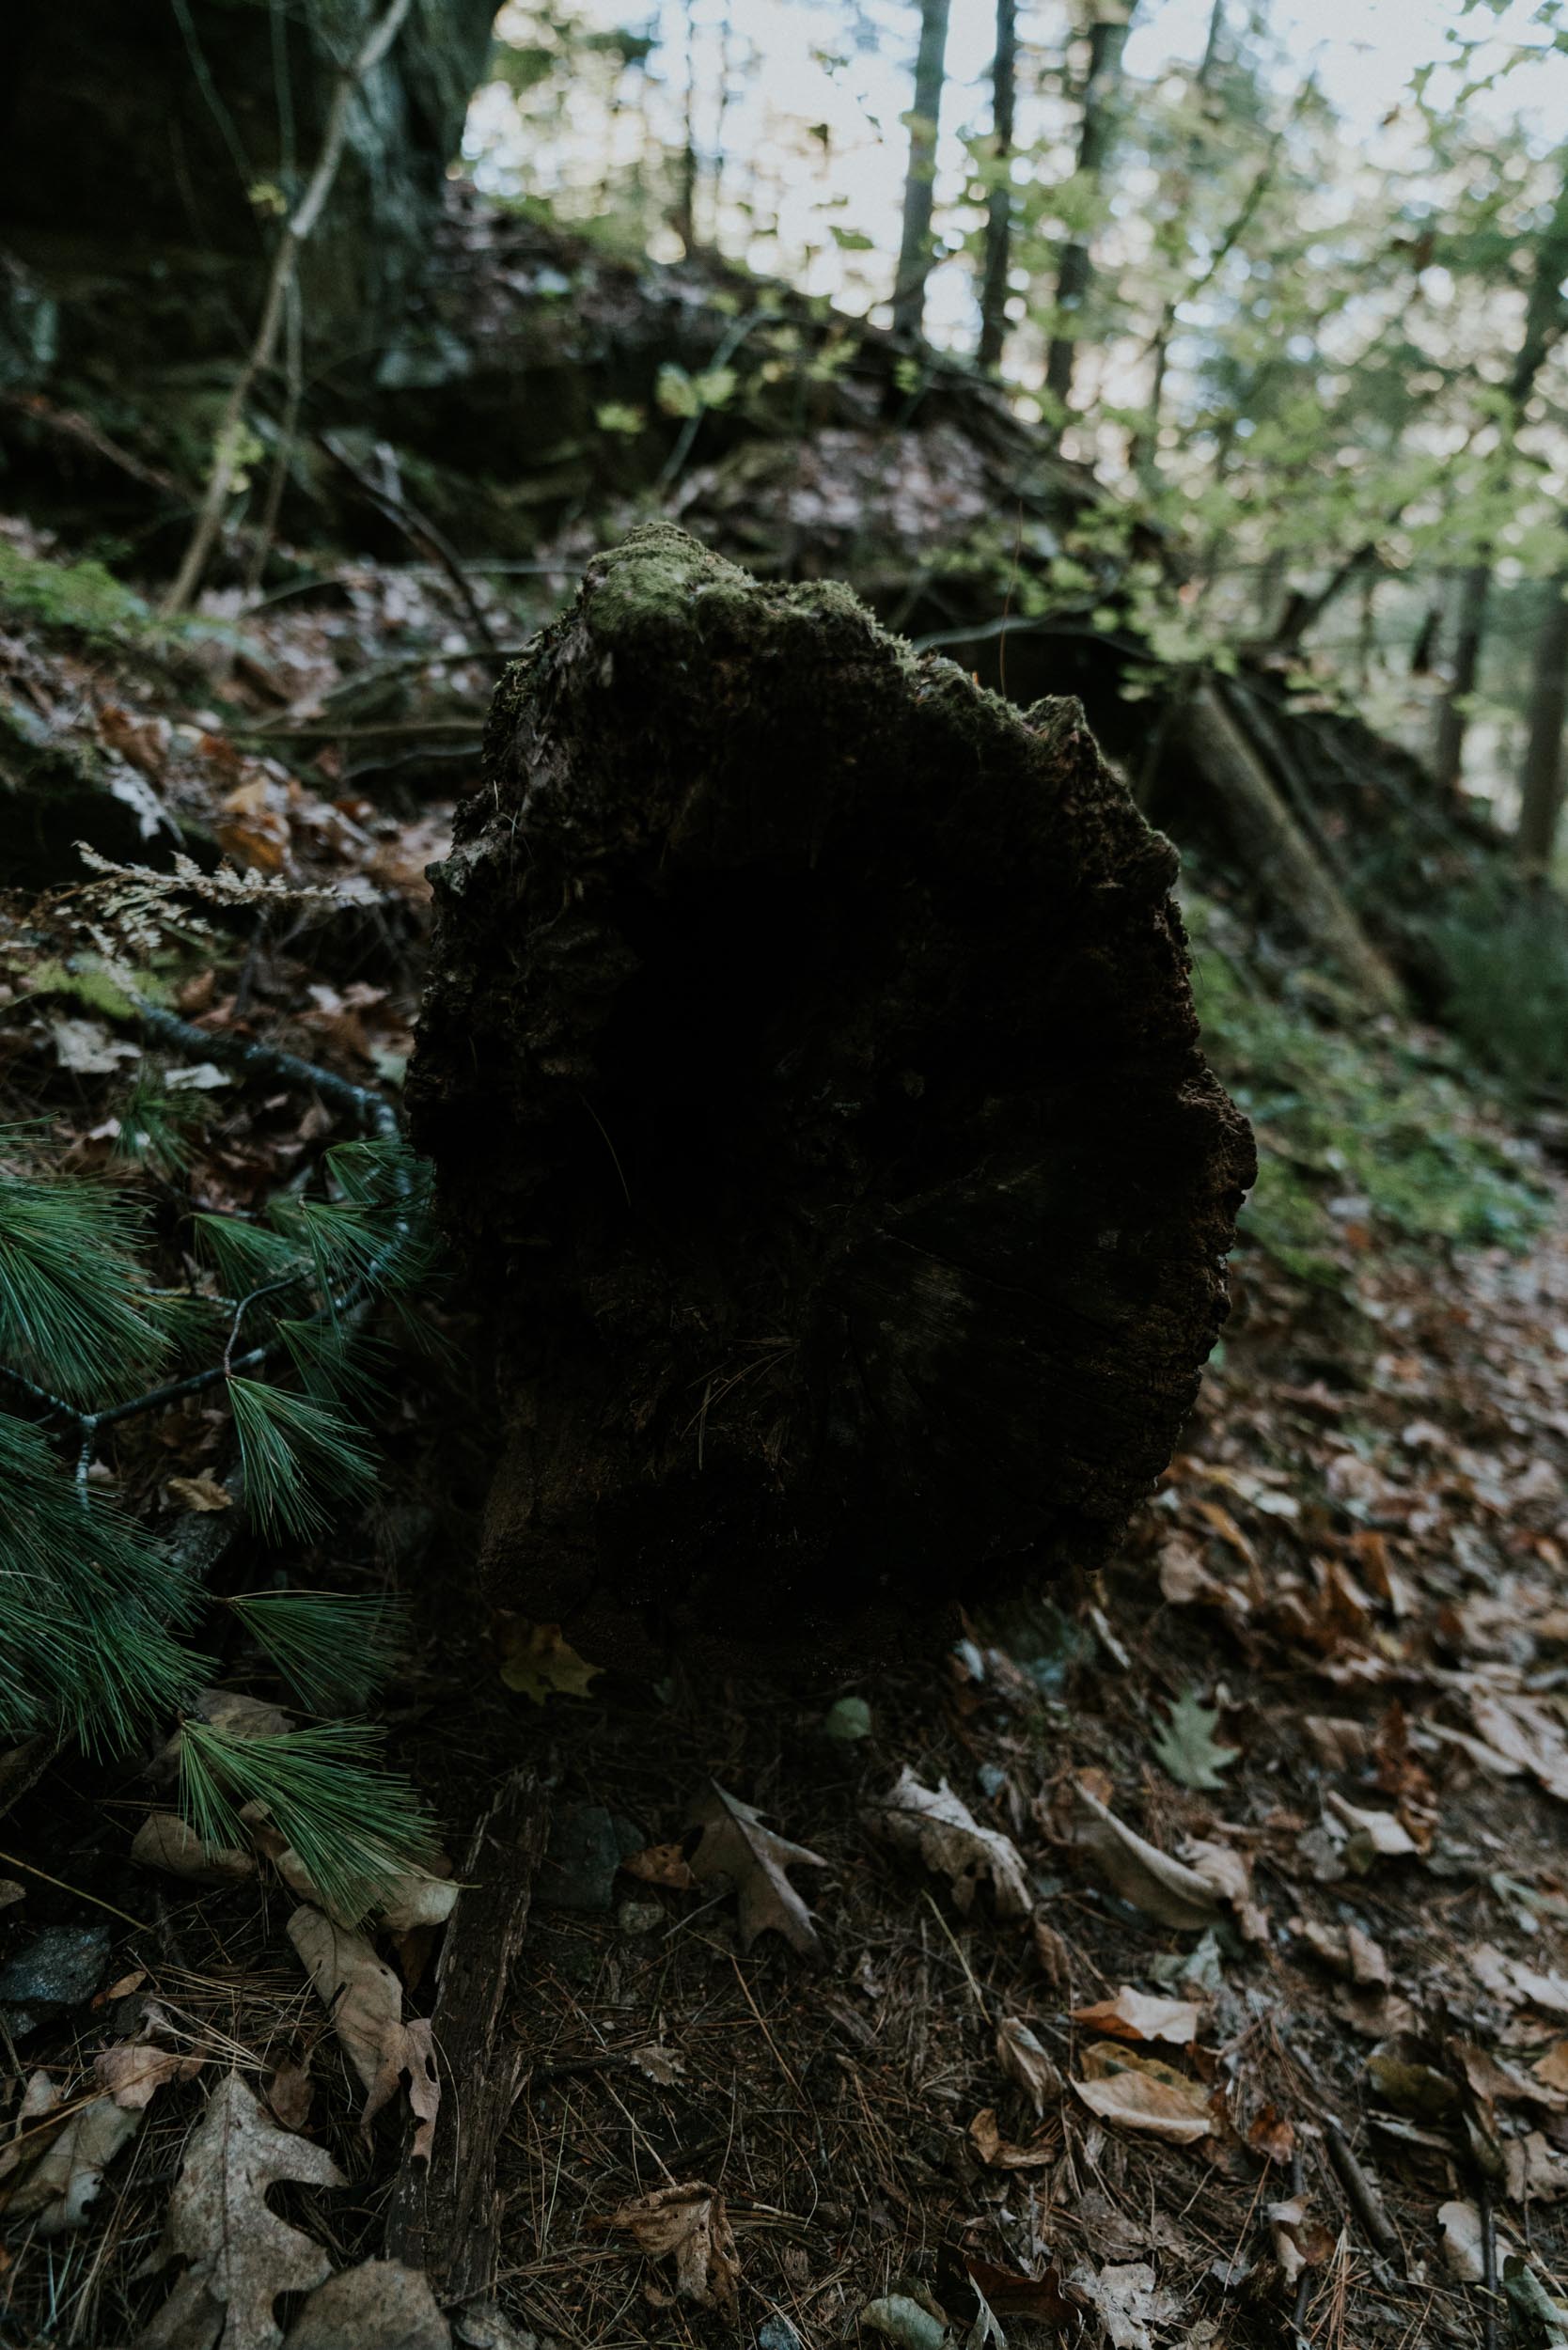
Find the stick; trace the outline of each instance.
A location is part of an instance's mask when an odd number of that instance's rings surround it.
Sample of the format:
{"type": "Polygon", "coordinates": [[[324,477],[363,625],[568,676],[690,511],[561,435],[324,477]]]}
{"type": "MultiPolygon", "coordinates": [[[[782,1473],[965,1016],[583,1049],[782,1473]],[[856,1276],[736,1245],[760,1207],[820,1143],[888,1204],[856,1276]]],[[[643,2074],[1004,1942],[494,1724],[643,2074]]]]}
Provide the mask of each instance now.
{"type": "Polygon", "coordinates": [[[274,258],[255,341],[233,384],[215,435],[212,468],[184,557],[163,603],[164,613],[176,616],[190,604],[221,529],[224,507],[232,487],[238,438],[245,409],[257,381],[271,365],[301,252],[317,227],[336,179],[347,139],[351,104],[360,84],[383,60],[400,33],[413,0],[392,0],[353,57],[340,73],[331,102],[317,164],[301,201],[284,227],[274,258]]]}
{"type": "Polygon", "coordinates": [[[1325,2125],[1325,2137],[1329,2154],[1348,2197],[1371,2240],[1378,2249],[1392,2257],[1403,2254],[1401,2240],[1387,2213],[1377,2190],[1351,2149],[1340,2124],[1330,2119],[1325,2125]]]}
{"type": "Polygon", "coordinates": [[[384,2243],[384,2256],[424,2270],[443,2300],[467,2300],[491,2290],[497,2266],[502,2206],[496,2181],[499,2149],[524,2080],[523,2054],[505,2026],[512,1966],[525,1938],[535,1876],[545,1851],[549,1818],[538,1778],[522,1768],[507,1778],[476,1831],[463,1872],[465,1887],[448,1925],[438,1969],[433,2034],[447,2076],[429,2163],[408,2156],[392,2188],[384,2243]]]}

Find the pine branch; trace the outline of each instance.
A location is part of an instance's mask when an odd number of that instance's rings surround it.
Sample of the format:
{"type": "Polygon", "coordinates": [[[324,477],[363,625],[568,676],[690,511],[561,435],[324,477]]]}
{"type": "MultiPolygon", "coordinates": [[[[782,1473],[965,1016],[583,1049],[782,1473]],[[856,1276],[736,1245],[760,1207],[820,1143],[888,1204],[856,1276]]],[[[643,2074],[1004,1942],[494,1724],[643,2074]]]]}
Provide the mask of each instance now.
{"type": "Polygon", "coordinates": [[[305,1867],[327,1908],[345,1925],[356,1924],[411,1873],[428,1870],[436,1858],[436,1841],[427,1814],[409,1781],[379,1765],[382,1733],[363,1724],[333,1724],[242,1739],[193,1716],[183,1721],[180,1738],[180,1810],[203,1843],[227,1847],[245,1842],[242,1810],[259,1803],[305,1867]]]}
{"type": "Polygon", "coordinates": [[[300,1590],[239,1595],[227,1603],[303,1703],[321,1714],[339,1706],[363,1704],[390,1675],[406,1633],[406,1614],[400,1606],[382,1597],[300,1590]]]}

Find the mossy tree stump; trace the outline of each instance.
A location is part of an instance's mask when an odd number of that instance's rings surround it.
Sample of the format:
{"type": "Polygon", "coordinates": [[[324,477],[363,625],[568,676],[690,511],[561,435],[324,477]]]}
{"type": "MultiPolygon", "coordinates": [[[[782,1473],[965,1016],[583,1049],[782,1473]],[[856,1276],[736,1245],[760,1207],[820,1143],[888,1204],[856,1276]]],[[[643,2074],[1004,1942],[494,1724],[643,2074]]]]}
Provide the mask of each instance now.
{"type": "Polygon", "coordinates": [[[764,588],[666,525],[651,525],[590,565],[576,603],[511,669],[495,697],[483,787],[465,805],[438,887],[432,971],[409,1088],[415,1128],[494,1326],[503,1431],[483,1545],[494,1594],[604,1662],[647,1653],[651,1637],[885,1653],[962,1602],[1102,1556],[1167,1462],[1226,1310],[1223,1261],[1254,1163],[1248,1129],[1201,1059],[1168,842],[1146,826],[1069,700],[1018,713],[941,658],[916,659],[839,587],[764,588]]]}

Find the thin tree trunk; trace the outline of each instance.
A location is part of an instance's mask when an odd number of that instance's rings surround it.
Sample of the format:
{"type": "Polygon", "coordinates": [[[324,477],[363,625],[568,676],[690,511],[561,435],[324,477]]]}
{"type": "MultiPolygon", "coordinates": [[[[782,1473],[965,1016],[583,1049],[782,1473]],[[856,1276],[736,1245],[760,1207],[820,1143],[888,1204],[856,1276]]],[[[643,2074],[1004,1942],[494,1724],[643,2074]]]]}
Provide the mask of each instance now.
{"type": "Polygon", "coordinates": [[[1439,712],[1434,760],[1436,780],[1445,793],[1454,793],[1460,788],[1469,713],[1466,705],[1475,692],[1484,641],[1491,580],[1491,562],[1483,561],[1471,565],[1462,575],[1453,656],[1448,684],[1439,712]]]}
{"type": "Polygon", "coordinates": [[[1563,750],[1564,725],[1568,718],[1568,573],[1566,570],[1549,584],[1547,605],[1535,639],[1529,712],[1529,729],[1520,777],[1521,809],[1516,842],[1518,860],[1527,872],[1541,874],[1549,870],[1562,807],[1564,779],[1563,750]]]}
{"type": "Polygon", "coordinates": [[[412,0],[392,0],[339,76],[329,107],[319,157],[302,199],[284,226],[274,258],[255,340],[232,387],[215,435],[212,472],[185,555],[162,607],[170,616],[185,609],[195,594],[222,527],[223,514],[238,467],[238,453],[246,405],[257,383],[272,364],[302,250],[315,231],[332,190],[346,145],[352,103],[361,83],[388,54],[409,12],[412,0]]]}
{"type": "Polygon", "coordinates": [[[998,176],[989,192],[984,245],[980,332],[977,356],[981,368],[996,369],[1002,357],[1008,324],[1006,314],[1011,249],[1012,206],[1008,166],[1013,150],[1017,57],[1016,0],[996,0],[996,43],[993,70],[993,113],[992,161],[998,176]]]}
{"type": "MultiPolygon", "coordinates": [[[[1114,131],[1118,85],[1136,0],[1101,0],[1101,8],[1091,27],[1090,66],[1085,83],[1075,177],[1080,190],[1097,197],[1114,131]]],[[[1064,409],[1070,404],[1078,338],[1074,329],[1092,282],[1092,267],[1088,232],[1063,246],[1055,298],[1058,325],[1048,346],[1046,378],[1047,389],[1064,409]]]]}
{"type": "Polygon", "coordinates": [[[697,33],[693,0],[685,0],[685,86],[683,134],[675,225],[687,255],[696,248],[696,214],[698,170],[697,136],[697,33]]]}
{"type": "Polygon", "coordinates": [[[900,256],[892,306],[894,331],[918,337],[922,327],[927,282],[933,262],[932,226],[940,110],[944,85],[949,0],[921,0],[921,24],[916,68],[900,256]]]}

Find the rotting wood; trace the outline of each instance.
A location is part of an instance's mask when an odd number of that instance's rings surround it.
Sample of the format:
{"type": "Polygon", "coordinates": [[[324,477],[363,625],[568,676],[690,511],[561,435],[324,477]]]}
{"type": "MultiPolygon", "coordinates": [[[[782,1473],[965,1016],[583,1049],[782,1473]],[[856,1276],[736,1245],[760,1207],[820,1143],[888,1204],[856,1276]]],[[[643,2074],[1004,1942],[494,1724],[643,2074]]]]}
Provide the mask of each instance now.
{"type": "Polygon", "coordinates": [[[1165,1465],[1225,1312],[1223,1260],[1253,1164],[1248,1130],[1203,1064],[1172,885],[1176,852],[1139,817],[1070,698],[1021,712],[886,634],[842,587],[764,588],[668,525],[651,525],[591,565],[577,603],[502,681],[490,725],[486,782],[461,812],[456,851],[437,875],[437,934],[408,1099],[496,1338],[504,1439],[485,1527],[483,1568],[498,1599],[564,1632],[594,1662],[646,1663],[651,1638],[868,1656],[929,1639],[956,1602],[1101,1558],[1165,1465]]]}
{"type": "Polygon", "coordinates": [[[443,2302],[469,2301],[492,2290],[497,2264],[502,2206],[497,2172],[501,2143],[524,2079],[523,2051],[509,2036],[505,2021],[513,1968],[525,1935],[535,1879],[548,1839],[548,1808],[537,1775],[525,1767],[509,1775],[478,1825],[464,1865],[463,1891],[447,1925],[438,1966],[433,2037],[442,2067],[442,2098],[429,2163],[407,2157],[392,2190],[385,2232],[384,2255],[425,2272],[443,2302]]]}
{"type": "Polygon", "coordinates": [[[1372,1009],[1397,1013],[1403,1009],[1403,992],[1395,974],[1370,939],[1213,682],[1200,686],[1182,708],[1176,728],[1188,756],[1222,801],[1237,847],[1271,902],[1287,908],[1304,935],[1372,1009]]]}

